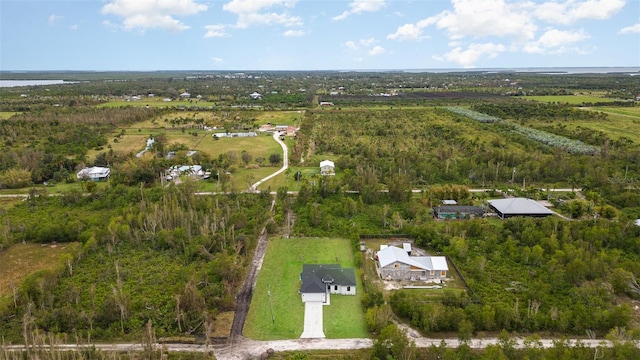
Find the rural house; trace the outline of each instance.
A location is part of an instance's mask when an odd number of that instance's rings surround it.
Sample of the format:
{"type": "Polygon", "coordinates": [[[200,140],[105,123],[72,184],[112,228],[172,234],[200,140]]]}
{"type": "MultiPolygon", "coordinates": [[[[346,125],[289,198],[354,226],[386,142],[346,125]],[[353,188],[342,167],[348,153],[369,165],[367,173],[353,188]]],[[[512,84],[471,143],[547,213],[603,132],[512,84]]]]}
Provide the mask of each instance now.
{"type": "Polygon", "coordinates": [[[262,97],[262,95],[257,92],[253,92],[253,93],[249,95],[251,99],[256,100],[261,99],[262,97]]]}
{"type": "Polygon", "coordinates": [[[339,264],[304,264],[302,272],[300,276],[301,282],[300,292],[303,302],[320,302],[325,305],[330,305],[330,294],[352,295],[356,295],[356,281],[354,269],[348,268],[343,269],[339,264]]]}
{"type": "Polygon", "coordinates": [[[510,217],[518,216],[541,217],[545,217],[553,214],[553,212],[537,202],[531,199],[525,198],[506,198],[508,199],[488,200],[489,207],[496,212],[497,215],[502,219],[510,217]]]}
{"type": "Polygon", "coordinates": [[[77,178],[81,180],[89,179],[95,181],[107,180],[110,175],[110,169],[106,167],[99,167],[95,166],[97,167],[84,168],[77,173],[77,178]]]}
{"type": "Polygon", "coordinates": [[[202,178],[205,173],[202,169],[202,165],[184,165],[180,166],[176,165],[167,170],[165,179],[168,180],[176,179],[183,175],[191,176],[197,178],[202,178]]]}
{"type": "Polygon", "coordinates": [[[320,162],[320,171],[321,175],[335,175],[335,165],[333,161],[329,160],[325,160],[320,162]]]}
{"type": "Polygon", "coordinates": [[[470,219],[483,216],[484,212],[483,207],[473,206],[449,205],[441,205],[433,208],[434,217],[438,219],[470,219]]]}
{"type": "Polygon", "coordinates": [[[387,280],[408,280],[413,281],[424,280],[445,280],[447,276],[448,268],[447,262],[445,256],[410,256],[406,251],[395,246],[389,246],[380,250],[376,255],[377,262],[376,263],[378,272],[381,278],[387,280]]]}

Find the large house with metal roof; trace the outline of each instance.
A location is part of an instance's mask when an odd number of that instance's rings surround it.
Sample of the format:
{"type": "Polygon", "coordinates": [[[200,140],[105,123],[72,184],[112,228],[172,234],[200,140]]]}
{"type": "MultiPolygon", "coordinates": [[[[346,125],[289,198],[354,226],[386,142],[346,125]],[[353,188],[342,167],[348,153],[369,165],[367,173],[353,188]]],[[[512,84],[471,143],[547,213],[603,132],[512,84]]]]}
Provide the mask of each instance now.
{"type": "Polygon", "coordinates": [[[387,280],[408,280],[412,281],[427,280],[445,280],[449,269],[445,256],[410,256],[406,250],[393,246],[389,246],[382,249],[376,254],[378,271],[381,278],[387,280]]]}
{"type": "Polygon", "coordinates": [[[488,202],[491,209],[495,211],[498,216],[503,219],[510,217],[518,216],[541,217],[551,216],[555,213],[534,200],[526,198],[506,198],[508,199],[489,200],[488,202]]]}

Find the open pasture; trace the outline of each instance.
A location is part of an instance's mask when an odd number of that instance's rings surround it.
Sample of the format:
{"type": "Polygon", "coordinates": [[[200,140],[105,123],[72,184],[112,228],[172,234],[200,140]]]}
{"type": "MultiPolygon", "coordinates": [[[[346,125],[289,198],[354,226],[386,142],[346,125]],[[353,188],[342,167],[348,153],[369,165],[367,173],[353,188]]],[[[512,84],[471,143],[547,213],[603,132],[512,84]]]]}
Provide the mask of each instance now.
{"type": "Polygon", "coordinates": [[[3,120],[8,119],[13,116],[19,114],[18,112],[6,111],[0,111],[0,120],[3,120]]]}
{"type": "Polygon", "coordinates": [[[549,103],[568,104],[574,105],[578,105],[592,103],[599,103],[608,102],[623,101],[623,99],[608,98],[590,94],[591,95],[576,94],[578,95],[559,95],[537,96],[527,96],[523,98],[530,100],[549,103]]]}
{"type": "Polygon", "coordinates": [[[612,139],[616,140],[624,137],[631,140],[636,144],[640,144],[640,107],[594,107],[585,109],[588,111],[594,111],[606,113],[608,117],[606,121],[600,121],[596,122],[575,120],[567,123],[567,126],[574,128],[581,127],[603,132],[612,139]]]}
{"type": "MultiPolygon", "coordinates": [[[[346,268],[353,268],[355,265],[350,241],[346,239],[312,238],[277,238],[269,240],[267,252],[257,282],[243,335],[253,339],[269,340],[298,338],[302,334],[304,317],[304,305],[298,292],[302,267],[304,263],[319,264],[324,263],[333,264],[337,263],[346,268]],[[271,308],[273,308],[274,319],[272,321],[271,308]]],[[[356,268],[357,287],[356,296],[331,295],[331,305],[323,306],[324,330],[327,338],[359,338],[368,336],[360,300],[364,291],[356,268]]]]}
{"type": "Polygon", "coordinates": [[[255,122],[261,125],[268,123],[276,125],[292,125],[294,126],[299,125],[299,121],[304,115],[303,111],[266,111],[262,112],[255,112],[255,122]]]}
{"type": "Polygon", "coordinates": [[[16,244],[0,252],[0,310],[11,302],[14,287],[19,287],[28,276],[36,272],[44,270],[57,271],[65,266],[62,260],[62,256],[72,256],[78,249],[81,244],[75,243],[66,243],[62,244],[16,244]]]}

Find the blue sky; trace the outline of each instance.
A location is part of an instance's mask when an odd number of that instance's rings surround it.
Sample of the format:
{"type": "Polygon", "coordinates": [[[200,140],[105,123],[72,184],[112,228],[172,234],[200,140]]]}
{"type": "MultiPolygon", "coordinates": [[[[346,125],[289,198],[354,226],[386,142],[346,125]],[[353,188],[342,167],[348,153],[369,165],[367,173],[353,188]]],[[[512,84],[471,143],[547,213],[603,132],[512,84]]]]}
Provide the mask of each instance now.
{"type": "Polygon", "coordinates": [[[212,0],[0,0],[0,70],[315,70],[422,69],[640,66],[640,0],[349,0],[212,0]]]}

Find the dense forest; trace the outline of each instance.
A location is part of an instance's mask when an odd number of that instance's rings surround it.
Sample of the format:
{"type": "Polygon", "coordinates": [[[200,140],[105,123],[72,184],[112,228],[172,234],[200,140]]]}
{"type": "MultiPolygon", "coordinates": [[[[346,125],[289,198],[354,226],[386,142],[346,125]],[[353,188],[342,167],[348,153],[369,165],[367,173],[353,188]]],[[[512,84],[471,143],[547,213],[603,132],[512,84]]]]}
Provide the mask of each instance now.
{"type": "Polygon", "coordinates": [[[67,263],[63,274],[44,271],[29,276],[14,294],[13,305],[2,312],[0,326],[6,340],[15,341],[22,338],[24,329],[38,329],[54,333],[79,333],[92,338],[126,338],[132,333],[137,335],[149,319],[153,322],[157,336],[211,332],[216,313],[235,310],[234,297],[256,244],[258,235],[270,217],[268,196],[243,195],[210,197],[194,196],[192,185],[178,188],[131,189],[120,187],[96,191],[89,196],[32,197],[27,202],[3,213],[3,248],[19,241],[39,242],[43,243],[77,241],[82,242],[82,251],[67,263]],[[11,321],[17,317],[23,321],[11,321]]]}

